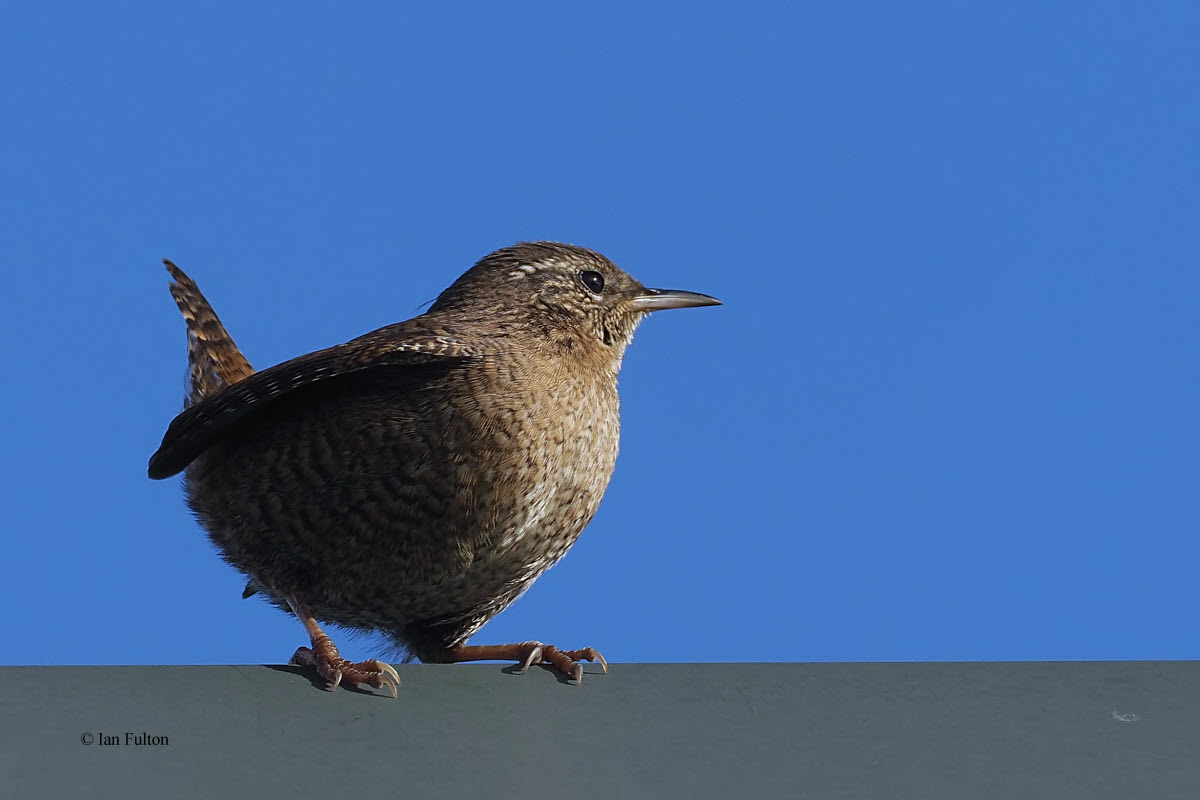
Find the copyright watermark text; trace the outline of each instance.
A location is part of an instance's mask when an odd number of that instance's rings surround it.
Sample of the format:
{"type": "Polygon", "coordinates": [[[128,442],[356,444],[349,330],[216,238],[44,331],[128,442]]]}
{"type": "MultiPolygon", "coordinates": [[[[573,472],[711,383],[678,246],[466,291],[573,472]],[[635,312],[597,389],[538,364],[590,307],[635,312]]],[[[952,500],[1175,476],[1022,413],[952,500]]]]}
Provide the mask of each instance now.
{"type": "Polygon", "coordinates": [[[145,732],[138,733],[134,732],[108,733],[98,731],[96,732],[83,732],[80,736],[80,742],[86,746],[94,745],[101,746],[169,746],[169,738],[165,735],[152,734],[145,732]]]}

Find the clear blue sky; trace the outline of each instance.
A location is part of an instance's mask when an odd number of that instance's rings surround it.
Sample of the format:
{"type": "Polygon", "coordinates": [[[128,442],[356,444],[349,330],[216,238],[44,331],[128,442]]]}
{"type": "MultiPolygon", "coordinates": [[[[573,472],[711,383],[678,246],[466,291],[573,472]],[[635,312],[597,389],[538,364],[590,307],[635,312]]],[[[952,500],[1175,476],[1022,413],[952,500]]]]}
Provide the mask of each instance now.
{"type": "MultiPolygon", "coordinates": [[[[12,5],[0,30],[2,333],[4,612],[4,663],[247,663],[284,661],[305,640],[300,624],[256,600],[241,600],[242,579],[221,562],[184,507],[178,481],[149,482],[145,464],[182,400],[185,336],[158,259],[170,256],[197,279],[252,362],[260,368],[411,316],[484,253],[522,239],[557,239],[600,249],[645,283],[718,295],[724,308],[660,313],[640,329],[622,371],[623,444],[615,476],[598,516],[566,559],[475,638],[476,644],[538,638],[565,646],[595,645],[613,661],[1196,658],[1200,513],[1200,13],[1194,3],[876,3],[717,5],[450,5],[206,4],[204,11],[149,3],[12,5]]],[[[375,654],[377,643],[340,637],[346,655],[375,654]]]]}

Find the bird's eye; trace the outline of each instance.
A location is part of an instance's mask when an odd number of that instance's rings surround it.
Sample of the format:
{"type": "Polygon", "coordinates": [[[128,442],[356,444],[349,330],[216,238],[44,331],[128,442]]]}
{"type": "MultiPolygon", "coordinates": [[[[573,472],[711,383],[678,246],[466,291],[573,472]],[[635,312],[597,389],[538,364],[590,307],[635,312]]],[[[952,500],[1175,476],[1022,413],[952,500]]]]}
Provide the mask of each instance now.
{"type": "Polygon", "coordinates": [[[603,275],[596,271],[589,271],[580,272],[580,279],[587,288],[594,293],[600,294],[604,287],[605,283],[603,275]]]}

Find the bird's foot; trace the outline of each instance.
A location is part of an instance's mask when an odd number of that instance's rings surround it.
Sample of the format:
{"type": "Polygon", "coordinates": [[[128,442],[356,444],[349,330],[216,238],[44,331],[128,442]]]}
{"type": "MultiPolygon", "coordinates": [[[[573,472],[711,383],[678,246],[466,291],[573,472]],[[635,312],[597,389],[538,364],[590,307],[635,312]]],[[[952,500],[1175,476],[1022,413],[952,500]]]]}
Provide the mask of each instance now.
{"type": "Polygon", "coordinates": [[[312,648],[306,647],[299,647],[288,663],[301,666],[314,667],[323,678],[331,683],[331,691],[343,683],[354,686],[365,684],[375,688],[387,688],[394,697],[398,697],[399,675],[389,664],[373,659],[360,662],[351,662],[341,656],[338,650],[328,636],[322,634],[314,639],[312,648]]]}
{"type": "Polygon", "coordinates": [[[536,641],[529,641],[521,643],[505,645],[459,645],[449,650],[447,660],[453,662],[493,660],[512,660],[520,663],[522,673],[527,672],[530,666],[544,664],[549,665],[577,683],[582,682],[583,668],[581,661],[598,662],[607,675],[608,669],[606,660],[598,651],[590,647],[574,650],[564,650],[536,641]]]}
{"type": "Polygon", "coordinates": [[[298,648],[289,663],[296,665],[315,667],[319,675],[332,684],[331,689],[335,689],[343,683],[353,686],[365,684],[374,688],[387,688],[394,698],[398,698],[399,675],[390,665],[375,659],[355,663],[342,658],[336,646],[322,630],[305,602],[298,595],[294,594],[286,598],[289,606],[304,625],[309,635],[311,646],[298,648]]]}

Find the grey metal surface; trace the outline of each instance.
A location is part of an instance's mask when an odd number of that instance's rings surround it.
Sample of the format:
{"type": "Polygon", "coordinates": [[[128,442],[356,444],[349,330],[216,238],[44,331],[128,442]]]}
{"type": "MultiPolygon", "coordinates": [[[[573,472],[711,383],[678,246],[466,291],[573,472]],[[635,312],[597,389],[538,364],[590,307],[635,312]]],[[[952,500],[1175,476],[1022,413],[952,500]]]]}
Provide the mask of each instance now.
{"type": "Polygon", "coordinates": [[[1200,796],[1200,662],[1087,662],[1081,663],[765,664],[613,665],[610,676],[591,671],[577,688],[540,669],[524,676],[507,673],[501,665],[403,665],[400,699],[354,691],[326,692],[292,667],[0,667],[0,797],[111,797],[330,796],[622,798],[651,796],[785,798],[1186,798],[1200,796]],[[134,744],[142,734],[167,738],[164,744],[134,744]]]}

